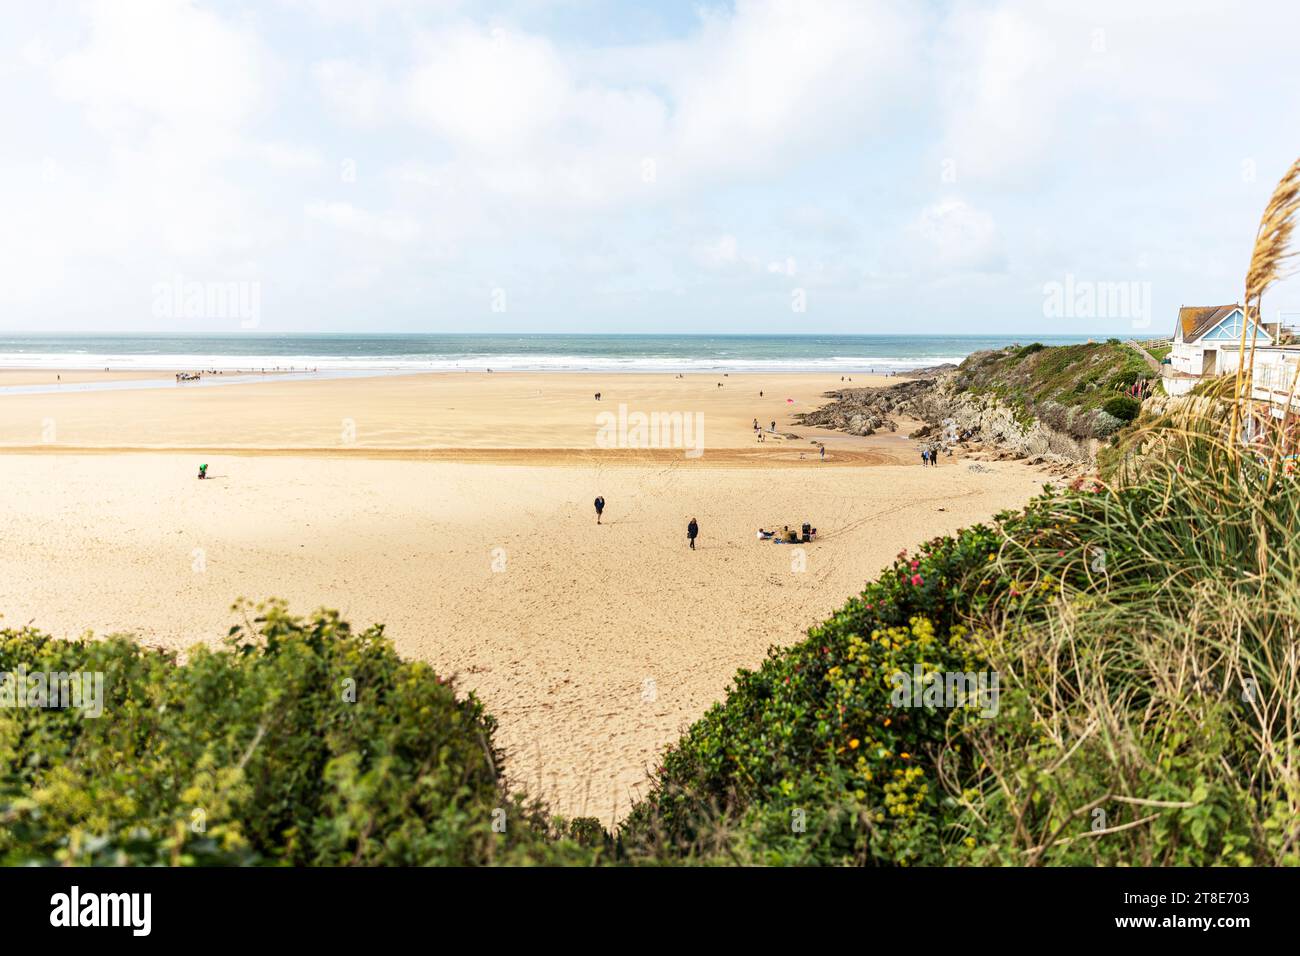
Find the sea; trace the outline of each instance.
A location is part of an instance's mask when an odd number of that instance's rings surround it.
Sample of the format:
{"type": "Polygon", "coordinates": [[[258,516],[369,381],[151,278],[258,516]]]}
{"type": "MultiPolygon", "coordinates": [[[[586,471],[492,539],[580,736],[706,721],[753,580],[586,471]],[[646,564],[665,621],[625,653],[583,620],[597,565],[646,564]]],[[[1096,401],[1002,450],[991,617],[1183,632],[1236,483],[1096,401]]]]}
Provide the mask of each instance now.
{"type": "Polygon", "coordinates": [[[229,372],[293,371],[343,374],[427,371],[725,372],[773,371],[898,372],[959,361],[974,351],[1035,342],[1052,345],[1086,342],[1088,337],[1015,335],[820,335],[496,334],[390,333],[166,335],[146,334],[37,334],[0,332],[0,368],[151,370],[218,370],[229,372]]]}

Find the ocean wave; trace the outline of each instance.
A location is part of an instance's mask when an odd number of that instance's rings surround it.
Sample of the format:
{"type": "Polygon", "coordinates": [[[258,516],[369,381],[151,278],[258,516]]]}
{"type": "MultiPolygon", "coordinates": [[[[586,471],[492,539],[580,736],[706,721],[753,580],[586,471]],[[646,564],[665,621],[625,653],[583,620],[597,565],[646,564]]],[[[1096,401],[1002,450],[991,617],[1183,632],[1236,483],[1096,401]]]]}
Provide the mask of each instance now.
{"type": "Polygon", "coordinates": [[[319,370],[416,371],[559,371],[628,372],[832,371],[843,372],[900,371],[962,361],[963,355],[925,356],[847,356],[772,358],[691,358],[660,356],[618,356],[494,354],[457,355],[453,354],[367,355],[273,355],[132,353],[128,354],[97,354],[71,350],[60,352],[0,352],[0,368],[65,370],[170,371],[194,370],[251,371],[319,370]]]}

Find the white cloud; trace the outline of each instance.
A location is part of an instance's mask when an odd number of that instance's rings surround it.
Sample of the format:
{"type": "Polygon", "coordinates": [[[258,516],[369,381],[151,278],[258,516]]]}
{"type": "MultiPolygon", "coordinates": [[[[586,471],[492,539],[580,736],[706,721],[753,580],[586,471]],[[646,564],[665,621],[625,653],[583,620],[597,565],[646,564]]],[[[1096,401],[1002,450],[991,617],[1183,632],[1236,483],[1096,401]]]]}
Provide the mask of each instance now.
{"type": "Polygon", "coordinates": [[[403,116],[435,136],[467,170],[456,178],[475,183],[488,195],[547,206],[666,201],[715,182],[755,177],[866,133],[910,67],[905,49],[919,27],[908,7],[882,2],[789,3],[782,0],[743,0],[730,15],[704,11],[697,29],[677,42],[605,51],[560,50],[547,38],[507,24],[481,25],[466,21],[421,34],[415,46],[415,65],[405,72],[334,59],[318,63],[313,71],[327,104],[349,122],[401,124],[403,116]]]}
{"type": "Polygon", "coordinates": [[[693,67],[661,78],[672,88],[676,107],[673,123],[675,150],[686,164],[731,172],[752,168],[767,168],[792,155],[803,155],[829,143],[841,142],[865,130],[891,92],[897,89],[910,68],[908,50],[919,29],[914,12],[886,3],[827,2],[819,3],[741,1],[731,17],[708,13],[703,31],[685,43],[678,56],[693,67]]]}
{"type": "Polygon", "coordinates": [[[1293,119],[1300,114],[1300,66],[1291,49],[1300,7],[1231,7],[1225,0],[947,3],[739,0],[657,20],[653,40],[613,5],[600,25],[525,2],[492,22],[471,4],[388,0],[362,9],[341,0],[285,0],[277,7],[184,0],[93,1],[85,6],[16,5],[0,43],[0,112],[6,123],[0,161],[0,297],[6,322],[130,325],[153,284],[178,272],[202,280],[254,276],[291,306],[301,325],[346,326],[359,311],[397,325],[376,303],[408,305],[411,325],[482,303],[482,288],[507,282],[535,316],[563,315],[576,326],[597,320],[594,287],[616,296],[618,315],[663,318],[665,297],[677,328],[790,322],[782,286],[818,289],[815,325],[829,327],[833,302],[845,329],[915,296],[966,316],[996,290],[1033,290],[1062,273],[1153,277],[1157,300],[1232,297],[1262,204],[1295,152],[1293,119]],[[941,159],[953,159],[956,179],[940,179],[941,159]]]}
{"type": "Polygon", "coordinates": [[[733,266],[740,262],[737,238],[732,235],[724,235],[714,240],[697,243],[694,249],[694,258],[699,264],[708,269],[717,270],[733,266]]]}
{"type": "Polygon", "coordinates": [[[1124,0],[1045,4],[1031,0],[1005,0],[994,5],[959,3],[943,21],[932,46],[944,132],[940,154],[955,161],[961,181],[974,180],[1021,187],[1055,175],[1070,158],[1092,156],[1116,166],[1142,159],[1131,152],[1135,143],[1145,143],[1147,157],[1178,148],[1177,139],[1198,135],[1223,138],[1226,124],[1295,85],[1300,76],[1293,54],[1294,30],[1300,26],[1300,8],[1227,3],[1219,0],[1135,4],[1124,0]],[[1245,78],[1258,70],[1277,85],[1266,89],[1245,78]]]}
{"type": "Polygon", "coordinates": [[[419,238],[421,232],[419,224],[404,218],[372,213],[345,202],[333,201],[317,201],[308,204],[304,209],[305,215],[311,220],[326,224],[365,239],[379,239],[390,242],[401,243],[411,242],[419,238]]]}
{"type": "Polygon", "coordinates": [[[263,145],[247,134],[266,98],[269,56],[256,36],[185,0],[144,0],[129,4],[98,2],[84,7],[85,23],[70,35],[52,27],[41,33],[42,56],[27,58],[34,71],[28,82],[44,84],[45,99],[27,106],[40,87],[33,85],[17,95],[21,108],[31,110],[31,129],[42,130],[47,115],[64,130],[58,139],[38,139],[33,156],[0,161],[0,203],[7,211],[0,247],[16,278],[0,295],[15,302],[43,304],[56,314],[125,323],[133,322],[153,283],[177,269],[215,279],[248,263],[251,250],[276,239],[280,231],[261,208],[263,199],[238,180],[231,164],[250,158],[265,165],[306,157],[305,149],[284,144],[263,145]]]}
{"type": "Polygon", "coordinates": [[[263,69],[262,56],[257,39],[186,0],[140,0],[125,4],[102,0],[90,5],[90,38],[86,46],[57,60],[52,67],[56,90],[65,98],[84,105],[93,125],[112,133],[138,133],[152,122],[186,130],[188,135],[204,134],[209,146],[247,119],[257,106],[262,89],[263,69]]]}
{"type": "Polygon", "coordinates": [[[971,206],[961,199],[947,198],[926,206],[907,230],[915,251],[914,264],[922,273],[977,272],[997,272],[1005,268],[1006,258],[1000,242],[996,223],[992,216],[971,206]]]}
{"type": "Polygon", "coordinates": [[[301,146],[291,143],[264,142],[252,144],[249,152],[257,159],[279,170],[294,171],[312,171],[321,169],[324,165],[324,159],[318,150],[309,146],[301,146]]]}
{"type": "MultiPolygon", "coordinates": [[[[1063,72],[1057,38],[1016,9],[1005,7],[989,11],[969,9],[956,13],[946,24],[941,45],[952,65],[940,92],[947,107],[948,127],[943,153],[955,161],[958,176],[997,177],[1003,172],[1037,165],[1051,150],[1061,101],[1058,76],[1063,72]]],[[[1082,31],[1076,39],[1082,49],[1087,35],[1082,31]]]]}
{"type": "Polygon", "coordinates": [[[312,72],[318,88],[327,104],[350,123],[365,126],[373,125],[392,116],[392,102],[394,94],[386,77],[378,69],[366,67],[355,61],[343,57],[318,62],[313,68],[312,72]]]}
{"type": "Polygon", "coordinates": [[[574,99],[575,91],[568,69],[547,40],[499,27],[484,30],[470,25],[462,25],[421,38],[421,63],[405,82],[411,115],[451,142],[469,150],[496,153],[518,149],[555,124],[574,99]]]}

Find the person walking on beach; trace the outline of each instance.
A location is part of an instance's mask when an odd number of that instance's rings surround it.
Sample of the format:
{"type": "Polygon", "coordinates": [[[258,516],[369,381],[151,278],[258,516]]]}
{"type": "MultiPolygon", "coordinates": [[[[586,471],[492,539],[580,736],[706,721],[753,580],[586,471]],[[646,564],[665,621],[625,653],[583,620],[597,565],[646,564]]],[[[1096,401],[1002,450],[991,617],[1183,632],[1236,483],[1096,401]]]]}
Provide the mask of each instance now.
{"type": "Polygon", "coordinates": [[[822,443],[819,448],[820,458],[823,462],[825,459],[825,447],[822,443]]]}
{"type": "Polygon", "coordinates": [[[699,533],[698,521],[693,516],[689,521],[687,528],[687,535],[690,549],[695,551],[695,541],[699,533]]]}
{"type": "Polygon", "coordinates": [[[928,451],[924,447],[921,451],[921,462],[923,467],[928,464],[928,451]]]}
{"type": "Polygon", "coordinates": [[[595,498],[594,505],[597,517],[597,525],[601,524],[601,518],[605,504],[604,497],[599,495],[595,498]]]}

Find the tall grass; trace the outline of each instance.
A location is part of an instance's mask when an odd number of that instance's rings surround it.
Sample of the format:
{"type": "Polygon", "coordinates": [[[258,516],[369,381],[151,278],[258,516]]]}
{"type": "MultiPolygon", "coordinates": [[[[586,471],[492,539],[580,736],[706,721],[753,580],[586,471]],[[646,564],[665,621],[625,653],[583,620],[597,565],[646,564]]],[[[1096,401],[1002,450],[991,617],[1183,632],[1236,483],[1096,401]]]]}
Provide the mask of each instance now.
{"type": "Polygon", "coordinates": [[[975,795],[964,796],[973,818],[985,824],[980,859],[1006,863],[1276,864],[1300,862],[1300,774],[1296,753],[1300,698],[1300,492],[1289,479],[1271,483],[1269,462],[1234,454],[1210,398],[1187,403],[1175,419],[1153,423],[1131,443],[1144,452],[1132,456],[1113,484],[1092,495],[1060,497],[1047,502],[1046,522],[1059,530],[1040,544],[1007,538],[1000,560],[1015,567],[1023,591],[1047,587],[1052,599],[1043,607],[997,602],[982,620],[982,651],[1002,676],[1005,695],[1024,719],[967,725],[951,744],[972,743],[989,769],[975,795]]]}
{"type": "MultiPolygon", "coordinates": [[[[1263,295],[1276,282],[1286,277],[1285,266],[1297,254],[1291,247],[1296,215],[1300,210],[1300,159],[1297,159],[1279,182],[1266,206],[1258,228],[1245,281],[1244,316],[1255,321],[1243,322],[1234,392],[1234,401],[1230,434],[1236,437],[1244,410],[1250,403],[1263,295]],[[1252,330],[1250,346],[1246,348],[1246,332],[1248,325],[1252,330]]],[[[1279,458],[1281,453],[1278,449],[1285,438],[1285,428],[1276,443],[1273,458],[1279,458]]],[[[1290,392],[1295,395],[1295,381],[1290,392]]],[[[1290,406],[1288,402],[1287,419],[1290,415],[1290,406]]]]}

